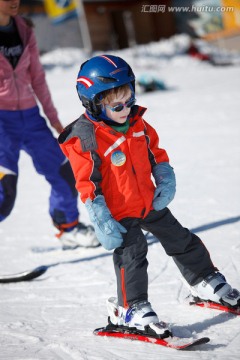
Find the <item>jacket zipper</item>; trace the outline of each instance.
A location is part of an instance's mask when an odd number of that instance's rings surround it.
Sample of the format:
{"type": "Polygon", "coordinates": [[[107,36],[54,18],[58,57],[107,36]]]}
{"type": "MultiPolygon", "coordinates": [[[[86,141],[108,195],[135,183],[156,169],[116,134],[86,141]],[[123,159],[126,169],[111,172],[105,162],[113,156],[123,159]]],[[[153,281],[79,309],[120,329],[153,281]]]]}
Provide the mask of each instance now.
{"type": "Polygon", "coordinates": [[[19,88],[17,82],[17,75],[13,69],[13,75],[15,86],[17,93],[17,110],[21,109],[20,108],[19,103],[19,88]]]}

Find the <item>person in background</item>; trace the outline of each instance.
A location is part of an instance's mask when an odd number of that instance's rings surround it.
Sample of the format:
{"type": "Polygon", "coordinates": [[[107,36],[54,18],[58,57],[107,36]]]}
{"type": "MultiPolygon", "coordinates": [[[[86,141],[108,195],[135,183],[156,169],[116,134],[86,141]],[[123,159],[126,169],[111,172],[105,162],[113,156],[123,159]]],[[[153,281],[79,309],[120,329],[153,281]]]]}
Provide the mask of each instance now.
{"type": "MultiPolygon", "coordinates": [[[[58,237],[62,244],[63,249],[80,246],[87,247],[94,247],[99,245],[93,227],[80,222],[77,204],[77,194],[74,177],[69,162],[60,149],[57,141],[50,130],[45,120],[40,114],[37,99],[42,106],[44,112],[50,123],[51,127],[60,133],[63,128],[53,104],[45,78],[45,74],[39,58],[39,53],[31,22],[18,15],[20,0],[0,0],[0,140],[0,222],[9,216],[14,206],[17,192],[19,150],[25,150],[31,157],[36,170],[40,174],[44,176],[51,186],[50,203],[49,211],[54,225],[59,231],[58,237]]],[[[37,196],[41,196],[40,190],[37,196]]]]}
{"type": "Polygon", "coordinates": [[[69,158],[76,180],[76,186],[85,205],[95,229],[97,237],[104,248],[112,250],[116,276],[117,292],[117,299],[113,297],[108,300],[108,309],[111,323],[117,327],[134,327],[143,332],[149,326],[158,334],[162,335],[167,331],[166,324],[160,322],[148,299],[147,240],[142,230],[151,232],[160,242],[167,254],[172,257],[194,297],[226,305],[230,308],[240,307],[240,292],[231,287],[224,277],[213,264],[209,253],[200,238],[181,225],[168,209],[169,203],[173,200],[176,189],[175,175],[166,151],[159,146],[159,138],[155,129],[142,118],[147,109],[135,104],[135,76],[130,66],[122,58],[111,55],[101,55],[92,58],[81,65],[77,80],[77,89],[79,97],[86,110],[79,119],[67,126],[58,139],[63,152],[69,158]]]}

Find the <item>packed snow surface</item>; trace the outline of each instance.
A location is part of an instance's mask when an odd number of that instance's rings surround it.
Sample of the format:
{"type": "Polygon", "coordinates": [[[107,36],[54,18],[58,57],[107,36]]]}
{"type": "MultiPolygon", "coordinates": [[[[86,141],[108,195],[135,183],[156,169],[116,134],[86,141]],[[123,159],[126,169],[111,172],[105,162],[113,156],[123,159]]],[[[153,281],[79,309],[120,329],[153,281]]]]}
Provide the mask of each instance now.
{"type": "MultiPolygon", "coordinates": [[[[191,351],[180,352],[151,344],[115,339],[96,337],[92,333],[94,329],[107,324],[106,298],[116,295],[116,285],[111,253],[100,247],[96,249],[80,249],[62,252],[48,213],[49,184],[35,172],[31,159],[22,152],[19,163],[20,170],[17,199],[12,215],[0,225],[1,249],[0,274],[11,274],[41,265],[49,265],[49,270],[35,281],[0,285],[0,360],[125,360],[187,359],[212,360],[239,360],[240,342],[240,318],[231,314],[189,306],[185,299],[188,292],[172,259],[167,256],[159,243],[149,239],[149,299],[161,319],[172,324],[176,332],[185,336],[199,337],[208,336],[212,341],[191,351]]],[[[169,208],[180,222],[197,233],[209,250],[213,261],[232,286],[240,289],[240,124],[239,114],[240,94],[239,88],[240,68],[235,62],[228,66],[215,66],[185,55],[186,38],[180,38],[116,52],[131,64],[137,76],[148,74],[164,82],[168,90],[137,94],[137,103],[148,108],[144,118],[157,129],[160,139],[160,145],[167,150],[177,178],[177,194],[169,208]]],[[[77,49],[58,49],[42,57],[49,86],[61,120],[65,126],[75,120],[83,111],[75,89],[75,82],[80,64],[87,59],[85,53],[77,49]]],[[[84,206],[79,202],[81,220],[90,223],[84,206]]]]}

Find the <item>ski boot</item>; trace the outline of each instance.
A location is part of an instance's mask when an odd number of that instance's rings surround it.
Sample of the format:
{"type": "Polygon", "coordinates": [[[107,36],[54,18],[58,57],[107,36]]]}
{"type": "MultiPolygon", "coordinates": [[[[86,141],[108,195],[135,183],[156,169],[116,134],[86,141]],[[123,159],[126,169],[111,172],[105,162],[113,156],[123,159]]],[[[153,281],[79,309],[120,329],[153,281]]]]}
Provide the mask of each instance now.
{"type": "Polygon", "coordinates": [[[58,226],[60,233],[56,235],[59,239],[62,245],[62,250],[74,249],[78,247],[93,248],[100,246],[100,244],[95,234],[94,228],[90,225],[86,225],[80,222],[78,222],[76,226],[74,226],[69,232],[69,229],[63,225],[58,226]]]}
{"type": "Polygon", "coordinates": [[[219,272],[214,272],[205,278],[204,280],[190,288],[192,296],[196,300],[210,301],[215,303],[219,303],[226,306],[230,308],[236,308],[240,307],[240,292],[237,290],[232,288],[226,281],[225,277],[219,272]]]}
{"type": "Polygon", "coordinates": [[[134,304],[126,309],[118,304],[116,297],[112,297],[107,300],[107,306],[109,317],[109,329],[114,329],[114,326],[119,332],[119,330],[141,334],[154,336],[164,338],[171,336],[171,333],[166,323],[160,322],[157,315],[152,308],[150,303],[147,301],[141,301],[134,304]]]}

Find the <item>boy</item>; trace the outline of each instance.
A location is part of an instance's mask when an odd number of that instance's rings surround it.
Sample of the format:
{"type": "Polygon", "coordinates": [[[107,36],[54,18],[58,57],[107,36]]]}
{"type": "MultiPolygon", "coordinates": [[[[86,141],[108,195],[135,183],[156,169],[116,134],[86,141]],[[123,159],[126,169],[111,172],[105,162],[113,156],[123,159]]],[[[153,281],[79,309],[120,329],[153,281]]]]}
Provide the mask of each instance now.
{"type": "Polygon", "coordinates": [[[147,242],[142,230],[150,231],[161,243],[168,255],[172,257],[191,290],[192,294],[202,299],[214,301],[232,307],[240,307],[240,293],[229,285],[223,276],[212,263],[209,253],[199,238],[181,226],[166,206],[173,200],[175,193],[175,176],[166,151],[158,147],[159,140],[156,132],[142,117],[146,109],[135,105],[135,78],[131,68],[123,59],[110,55],[103,55],[92,58],[81,65],[77,80],[77,90],[81,101],[86,110],[85,114],[66,128],[59,138],[60,145],[65,155],[69,158],[76,180],[76,186],[87,209],[99,241],[107,250],[114,249],[113,256],[117,282],[118,302],[113,298],[109,299],[108,307],[112,323],[136,328],[141,331],[148,325],[158,333],[166,330],[165,326],[156,327],[160,320],[148,301],[147,252],[147,242]],[[153,174],[155,184],[150,179],[153,174]]]}

